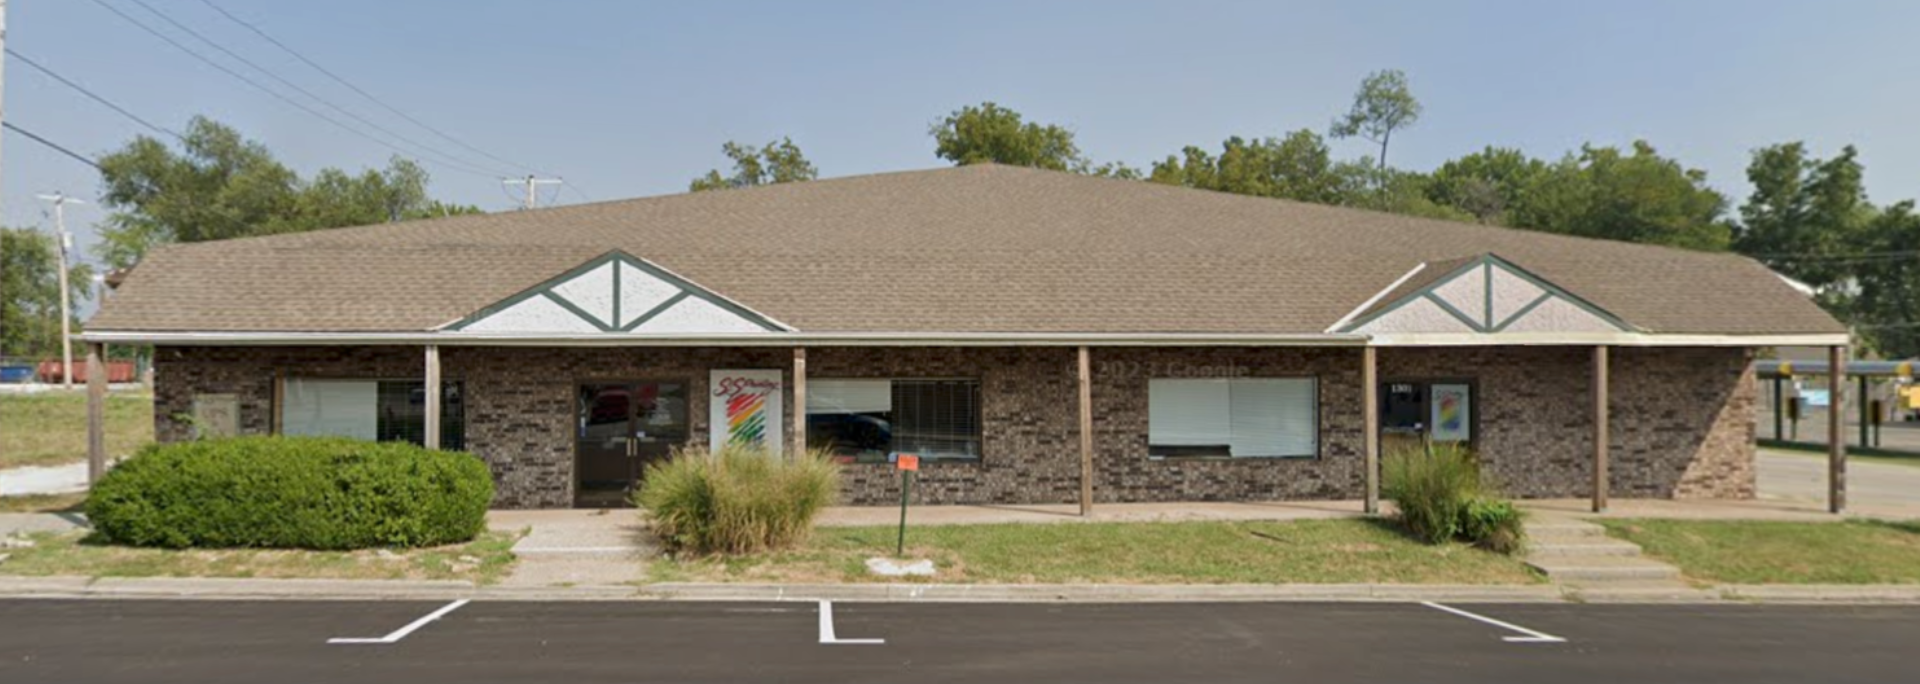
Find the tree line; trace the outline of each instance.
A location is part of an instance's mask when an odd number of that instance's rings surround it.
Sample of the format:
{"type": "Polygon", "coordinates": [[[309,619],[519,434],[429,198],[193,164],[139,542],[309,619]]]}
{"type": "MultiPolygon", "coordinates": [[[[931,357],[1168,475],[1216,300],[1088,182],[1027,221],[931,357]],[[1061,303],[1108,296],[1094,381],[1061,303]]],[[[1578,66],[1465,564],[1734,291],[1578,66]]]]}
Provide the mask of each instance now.
{"type": "MultiPolygon", "coordinates": [[[[1878,207],[1867,200],[1857,149],[1849,146],[1830,158],[1817,157],[1801,142],[1778,143],[1754,150],[1745,174],[1752,190],[1739,205],[1708,184],[1705,172],[1663,154],[1641,139],[1623,147],[1590,143],[1550,160],[1517,149],[1491,146],[1447,161],[1428,172],[1396,168],[1387,163],[1391,140],[1416,124],[1423,110],[1403,73],[1389,70],[1371,74],[1360,84],[1349,111],[1333,119],[1325,134],[1306,128],[1275,136],[1231,136],[1214,149],[1190,145],[1141,169],[1118,162],[1097,163],[1080,150],[1069,128],[1025,120],[1020,113],[990,101],[957,109],[930,126],[936,157],[958,165],[988,162],[1578,236],[1747,255],[1815,289],[1817,302],[1852,327],[1865,351],[1891,358],[1920,357],[1920,216],[1912,199],[1878,207]],[[1337,159],[1328,140],[1359,137],[1378,146],[1371,158],[1337,159]]],[[[728,143],[723,150],[733,164],[733,173],[714,170],[691,183],[693,192],[816,179],[818,170],[789,138],[761,147],[728,143]]]]}
{"type": "MultiPolygon", "coordinates": [[[[1404,72],[1388,70],[1364,78],[1347,111],[1333,118],[1325,133],[1307,128],[1276,135],[1235,135],[1214,146],[1190,145],[1142,167],[1090,158],[1065,126],[1028,120],[1018,112],[991,101],[957,108],[928,126],[935,157],[956,165],[987,162],[1596,238],[1714,251],[1737,251],[1816,289],[1819,303],[1854,328],[1861,344],[1888,357],[1920,356],[1920,216],[1911,200],[1878,207],[1867,200],[1857,151],[1851,147],[1822,159],[1795,141],[1755,149],[1745,174],[1752,190],[1738,206],[1707,183],[1706,175],[1638,140],[1624,147],[1589,143],[1555,158],[1534,157],[1519,149],[1489,146],[1420,172],[1389,164],[1390,143],[1416,126],[1423,111],[1404,72]],[[1362,139],[1377,147],[1367,158],[1336,159],[1329,140],[1362,139]]],[[[177,141],[140,136],[100,159],[103,205],[110,210],[96,255],[111,268],[129,267],[155,246],[480,212],[474,207],[431,199],[428,173],[412,160],[395,157],[384,167],[353,173],[330,167],[305,178],[278,160],[265,146],[210,118],[195,117],[177,141]]],[[[0,354],[32,356],[57,352],[57,271],[50,238],[30,230],[6,229],[5,297],[0,309],[0,354]]],[[[713,191],[816,179],[820,171],[791,138],[758,145],[727,141],[720,150],[729,163],[692,179],[690,191],[713,191]]],[[[75,293],[84,298],[90,273],[78,264],[75,293]]]]}

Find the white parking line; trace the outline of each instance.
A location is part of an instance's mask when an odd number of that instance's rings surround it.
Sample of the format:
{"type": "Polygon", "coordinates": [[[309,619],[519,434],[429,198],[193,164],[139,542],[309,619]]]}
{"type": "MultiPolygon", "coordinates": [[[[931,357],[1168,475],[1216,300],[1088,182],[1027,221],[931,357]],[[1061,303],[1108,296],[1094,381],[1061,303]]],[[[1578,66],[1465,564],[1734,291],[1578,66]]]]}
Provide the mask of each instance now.
{"type": "Polygon", "coordinates": [[[1568,641],[1564,638],[1547,634],[1481,615],[1433,602],[1423,602],[1423,605],[1460,616],[1524,634],[1525,636],[1505,636],[1502,640],[1513,643],[1563,643],[1568,641]]]}
{"type": "Polygon", "coordinates": [[[436,620],[469,603],[469,599],[461,599],[453,602],[408,624],[391,633],[379,638],[330,638],[327,643],[332,644],[394,644],[415,631],[436,620]]]}
{"type": "Polygon", "coordinates": [[[819,617],[819,643],[824,644],[884,644],[886,640],[878,638],[852,639],[841,639],[836,636],[833,622],[832,605],[830,601],[820,599],[818,611],[819,617]]]}

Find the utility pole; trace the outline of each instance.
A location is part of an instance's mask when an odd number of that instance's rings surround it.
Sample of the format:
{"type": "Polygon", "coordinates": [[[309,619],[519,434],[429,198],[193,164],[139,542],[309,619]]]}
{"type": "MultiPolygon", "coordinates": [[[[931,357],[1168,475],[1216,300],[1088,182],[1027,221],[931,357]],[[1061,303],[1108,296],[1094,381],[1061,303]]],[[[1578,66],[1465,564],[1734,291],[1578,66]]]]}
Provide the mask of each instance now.
{"type": "Polygon", "coordinates": [[[537,186],[542,185],[558,185],[564,183],[563,179],[556,178],[550,179],[537,178],[530,174],[524,178],[502,179],[503,185],[524,185],[524,198],[521,209],[532,209],[537,207],[537,186]]]}
{"type": "Polygon", "coordinates": [[[71,246],[71,237],[64,225],[64,205],[71,203],[84,204],[84,202],[67,197],[62,193],[37,195],[39,199],[49,201],[53,203],[59,261],[58,272],[61,308],[62,380],[63,389],[73,388],[73,366],[71,340],[71,294],[69,282],[69,254],[71,246]]]}

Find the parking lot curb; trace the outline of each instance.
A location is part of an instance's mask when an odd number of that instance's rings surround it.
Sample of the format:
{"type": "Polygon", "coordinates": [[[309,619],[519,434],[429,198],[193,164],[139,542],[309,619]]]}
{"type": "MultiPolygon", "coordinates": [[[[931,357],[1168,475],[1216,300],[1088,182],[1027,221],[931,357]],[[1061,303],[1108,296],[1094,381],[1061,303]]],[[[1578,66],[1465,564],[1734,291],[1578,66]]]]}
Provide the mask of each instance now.
{"type": "Polygon", "coordinates": [[[1727,600],[1766,603],[1920,603],[1920,585],[1721,585],[1713,589],[1727,600]]]}
{"type": "Polygon", "coordinates": [[[826,600],[890,602],[1071,602],[1102,603],[1125,602],[1368,601],[1556,602],[1566,599],[1559,588],[1548,585],[1394,585],[1390,584],[1192,585],[1026,585],[958,584],[771,584],[659,583],[641,586],[641,595],[670,600],[754,601],[801,601],[826,600]]]}
{"type": "Polygon", "coordinates": [[[101,598],[195,600],[437,600],[470,599],[513,601],[726,601],[753,602],[807,601],[971,603],[1335,602],[1545,603],[1553,602],[1706,604],[1723,603],[1808,604],[1920,604],[1920,585],[1724,585],[1708,588],[1610,589],[1548,585],[1429,585],[1389,584],[1171,585],[847,584],[660,583],[634,586],[480,586],[464,581],[201,578],[117,578],[0,576],[0,598],[101,598]]]}

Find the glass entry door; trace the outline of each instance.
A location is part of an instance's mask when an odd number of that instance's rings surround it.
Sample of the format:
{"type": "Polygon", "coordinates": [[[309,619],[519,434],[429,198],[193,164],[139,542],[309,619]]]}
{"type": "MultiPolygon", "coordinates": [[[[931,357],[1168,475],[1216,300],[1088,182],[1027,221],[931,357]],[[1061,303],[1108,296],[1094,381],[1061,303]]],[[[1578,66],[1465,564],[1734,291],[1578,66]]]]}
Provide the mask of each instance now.
{"type": "Polygon", "coordinates": [[[629,505],[631,492],[642,476],[647,464],[669,457],[672,448],[685,443],[689,436],[687,383],[677,381],[638,381],[581,384],[578,392],[576,430],[576,506],[595,507],[629,505]]]}
{"type": "Polygon", "coordinates": [[[1472,445],[1477,420],[1474,404],[1473,382],[1466,380],[1397,380],[1382,383],[1379,389],[1380,405],[1381,448],[1383,453],[1399,448],[1417,447],[1428,440],[1435,442],[1463,442],[1472,445]]]}

